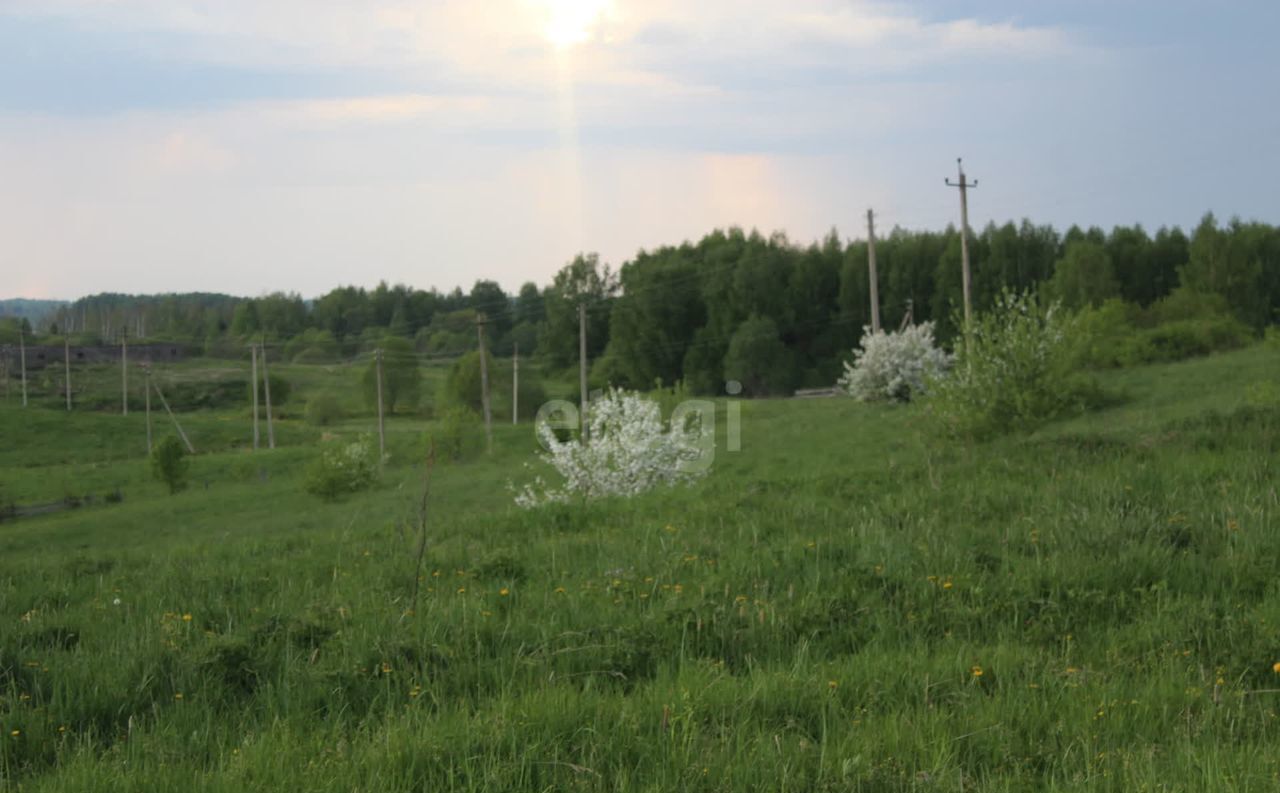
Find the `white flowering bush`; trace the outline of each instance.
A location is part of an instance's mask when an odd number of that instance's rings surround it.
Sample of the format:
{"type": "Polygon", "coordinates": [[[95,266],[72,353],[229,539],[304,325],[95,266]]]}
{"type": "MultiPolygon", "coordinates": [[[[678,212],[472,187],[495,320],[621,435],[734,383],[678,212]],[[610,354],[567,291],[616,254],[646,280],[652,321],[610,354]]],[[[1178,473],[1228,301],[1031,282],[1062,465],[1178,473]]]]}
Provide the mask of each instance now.
{"type": "Polygon", "coordinates": [[[706,427],[684,424],[673,426],[663,420],[659,403],[634,393],[612,389],[601,398],[590,404],[588,418],[589,433],[586,439],[559,440],[553,427],[547,422],[540,422],[535,431],[547,452],[540,456],[564,479],[558,487],[551,487],[540,477],[516,493],[515,502],[525,508],[579,498],[587,500],[611,496],[630,497],[653,489],[692,481],[705,474],[705,467],[697,464],[702,456],[706,427]]]}
{"type": "Polygon", "coordinates": [[[951,435],[986,436],[1008,431],[1029,430],[1068,411],[1097,405],[1106,399],[1094,381],[1075,372],[1072,339],[1075,319],[1057,304],[1042,306],[1033,294],[1005,292],[998,297],[992,309],[975,318],[966,340],[959,339],[960,353],[951,375],[932,381],[928,402],[932,413],[951,435]]]}
{"type": "Polygon", "coordinates": [[[873,332],[865,327],[860,348],[853,351],[853,360],[844,364],[845,372],[838,382],[839,386],[860,401],[876,401],[885,400],[908,401],[925,391],[927,381],[947,372],[952,359],[945,351],[935,346],[933,322],[926,322],[918,325],[912,325],[900,332],[873,332]]]}
{"type": "Polygon", "coordinates": [[[378,480],[380,463],[371,438],[366,437],[351,443],[326,446],[307,469],[305,484],[306,491],[327,501],[333,501],[345,494],[361,491],[373,485],[378,480]]]}

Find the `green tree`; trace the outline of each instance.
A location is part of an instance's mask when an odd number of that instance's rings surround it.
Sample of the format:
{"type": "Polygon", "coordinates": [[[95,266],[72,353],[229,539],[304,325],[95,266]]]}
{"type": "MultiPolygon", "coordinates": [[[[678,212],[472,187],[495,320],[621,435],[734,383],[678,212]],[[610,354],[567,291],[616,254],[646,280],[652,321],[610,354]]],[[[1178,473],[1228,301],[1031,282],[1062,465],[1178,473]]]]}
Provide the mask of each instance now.
{"type": "Polygon", "coordinates": [[[1099,306],[1105,301],[1120,294],[1120,285],[1115,275],[1110,256],[1104,246],[1092,241],[1085,240],[1071,243],[1066,248],[1064,257],[1056,263],[1054,274],[1045,287],[1047,295],[1050,299],[1061,301],[1066,307],[1074,310],[1099,306]]]}
{"type": "Polygon", "coordinates": [[[779,336],[778,327],[772,319],[753,315],[741,324],[730,341],[724,364],[724,380],[741,382],[746,394],[757,396],[787,393],[793,385],[793,368],[792,359],[779,336]]]}
{"type": "Polygon", "coordinates": [[[565,367],[577,362],[579,355],[579,304],[586,304],[589,331],[588,336],[588,357],[595,358],[607,347],[609,332],[608,321],[612,300],[618,289],[618,280],[607,266],[601,266],[597,253],[579,255],[557,273],[552,285],[544,295],[546,323],[539,337],[539,349],[554,366],[565,367]]]}
{"type": "Polygon", "coordinates": [[[165,483],[171,495],[183,490],[187,486],[189,470],[189,461],[186,457],[186,451],[182,444],[176,437],[168,436],[153,449],[151,456],[151,469],[155,478],[165,483]]]}
{"type": "MultiPolygon", "coordinates": [[[[382,393],[384,410],[388,413],[394,413],[397,407],[416,407],[420,398],[422,375],[413,345],[409,340],[400,337],[386,336],[381,341],[382,359],[382,393]]],[[[366,401],[371,410],[377,410],[378,385],[377,376],[377,360],[371,360],[363,376],[363,384],[366,401]]]]}

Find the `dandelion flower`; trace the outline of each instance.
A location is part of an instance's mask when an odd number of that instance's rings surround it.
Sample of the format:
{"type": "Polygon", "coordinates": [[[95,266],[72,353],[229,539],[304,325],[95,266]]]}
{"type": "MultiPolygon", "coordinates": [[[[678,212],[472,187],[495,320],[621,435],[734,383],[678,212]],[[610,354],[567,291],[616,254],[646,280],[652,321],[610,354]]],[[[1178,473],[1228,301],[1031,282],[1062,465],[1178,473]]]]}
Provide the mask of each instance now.
{"type": "Polygon", "coordinates": [[[499,590],[499,595],[505,597],[509,595],[510,591],[508,587],[504,587],[499,590]]]}
{"type": "Polygon", "coordinates": [[[972,677],[976,678],[980,678],[984,675],[984,671],[982,667],[975,664],[971,669],[971,673],[972,677]]]}
{"type": "Polygon", "coordinates": [[[1277,674],[1280,674],[1280,662],[1276,662],[1278,663],[1273,664],[1273,672],[1277,674]]]}
{"type": "Polygon", "coordinates": [[[181,619],[185,622],[191,622],[193,618],[190,613],[184,613],[181,619]]]}

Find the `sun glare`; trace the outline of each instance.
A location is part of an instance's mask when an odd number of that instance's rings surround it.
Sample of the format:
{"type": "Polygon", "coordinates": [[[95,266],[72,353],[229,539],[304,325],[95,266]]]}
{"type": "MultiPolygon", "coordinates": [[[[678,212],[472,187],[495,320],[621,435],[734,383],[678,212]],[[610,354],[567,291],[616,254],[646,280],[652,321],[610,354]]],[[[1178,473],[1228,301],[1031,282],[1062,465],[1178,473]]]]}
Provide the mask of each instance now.
{"type": "Polygon", "coordinates": [[[594,27],[607,10],[610,4],[609,0],[544,0],[548,17],[544,33],[548,41],[558,49],[566,49],[585,42],[591,37],[594,27]]]}

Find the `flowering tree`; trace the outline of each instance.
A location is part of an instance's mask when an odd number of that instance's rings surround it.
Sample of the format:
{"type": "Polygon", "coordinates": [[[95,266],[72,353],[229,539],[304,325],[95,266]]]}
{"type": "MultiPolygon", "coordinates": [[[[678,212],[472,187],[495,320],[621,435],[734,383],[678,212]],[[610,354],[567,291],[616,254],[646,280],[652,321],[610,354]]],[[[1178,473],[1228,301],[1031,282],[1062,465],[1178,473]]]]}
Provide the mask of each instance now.
{"type": "Polygon", "coordinates": [[[560,441],[550,423],[540,422],[536,431],[547,452],[541,456],[564,478],[560,488],[549,487],[540,477],[517,493],[515,500],[520,507],[530,508],[544,503],[569,501],[573,497],[592,499],[610,496],[630,497],[660,486],[670,486],[691,481],[705,474],[705,467],[697,463],[703,456],[710,427],[676,421],[673,426],[663,421],[659,404],[634,393],[612,388],[605,396],[590,405],[588,438],[560,441]]]}
{"type": "Polygon", "coordinates": [[[933,334],[933,323],[927,322],[917,325],[913,325],[900,332],[872,332],[865,327],[860,349],[855,349],[853,361],[844,363],[845,373],[837,384],[854,397],[863,401],[893,400],[907,401],[924,392],[926,381],[946,372],[951,362],[950,355],[935,346],[933,334]]]}
{"type": "Polygon", "coordinates": [[[327,446],[307,469],[305,488],[308,492],[328,501],[336,500],[344,494],[357,492],[373,485],[378,478],[380,461],[370,438],[366,437],[352,443],[327,446]]]}

